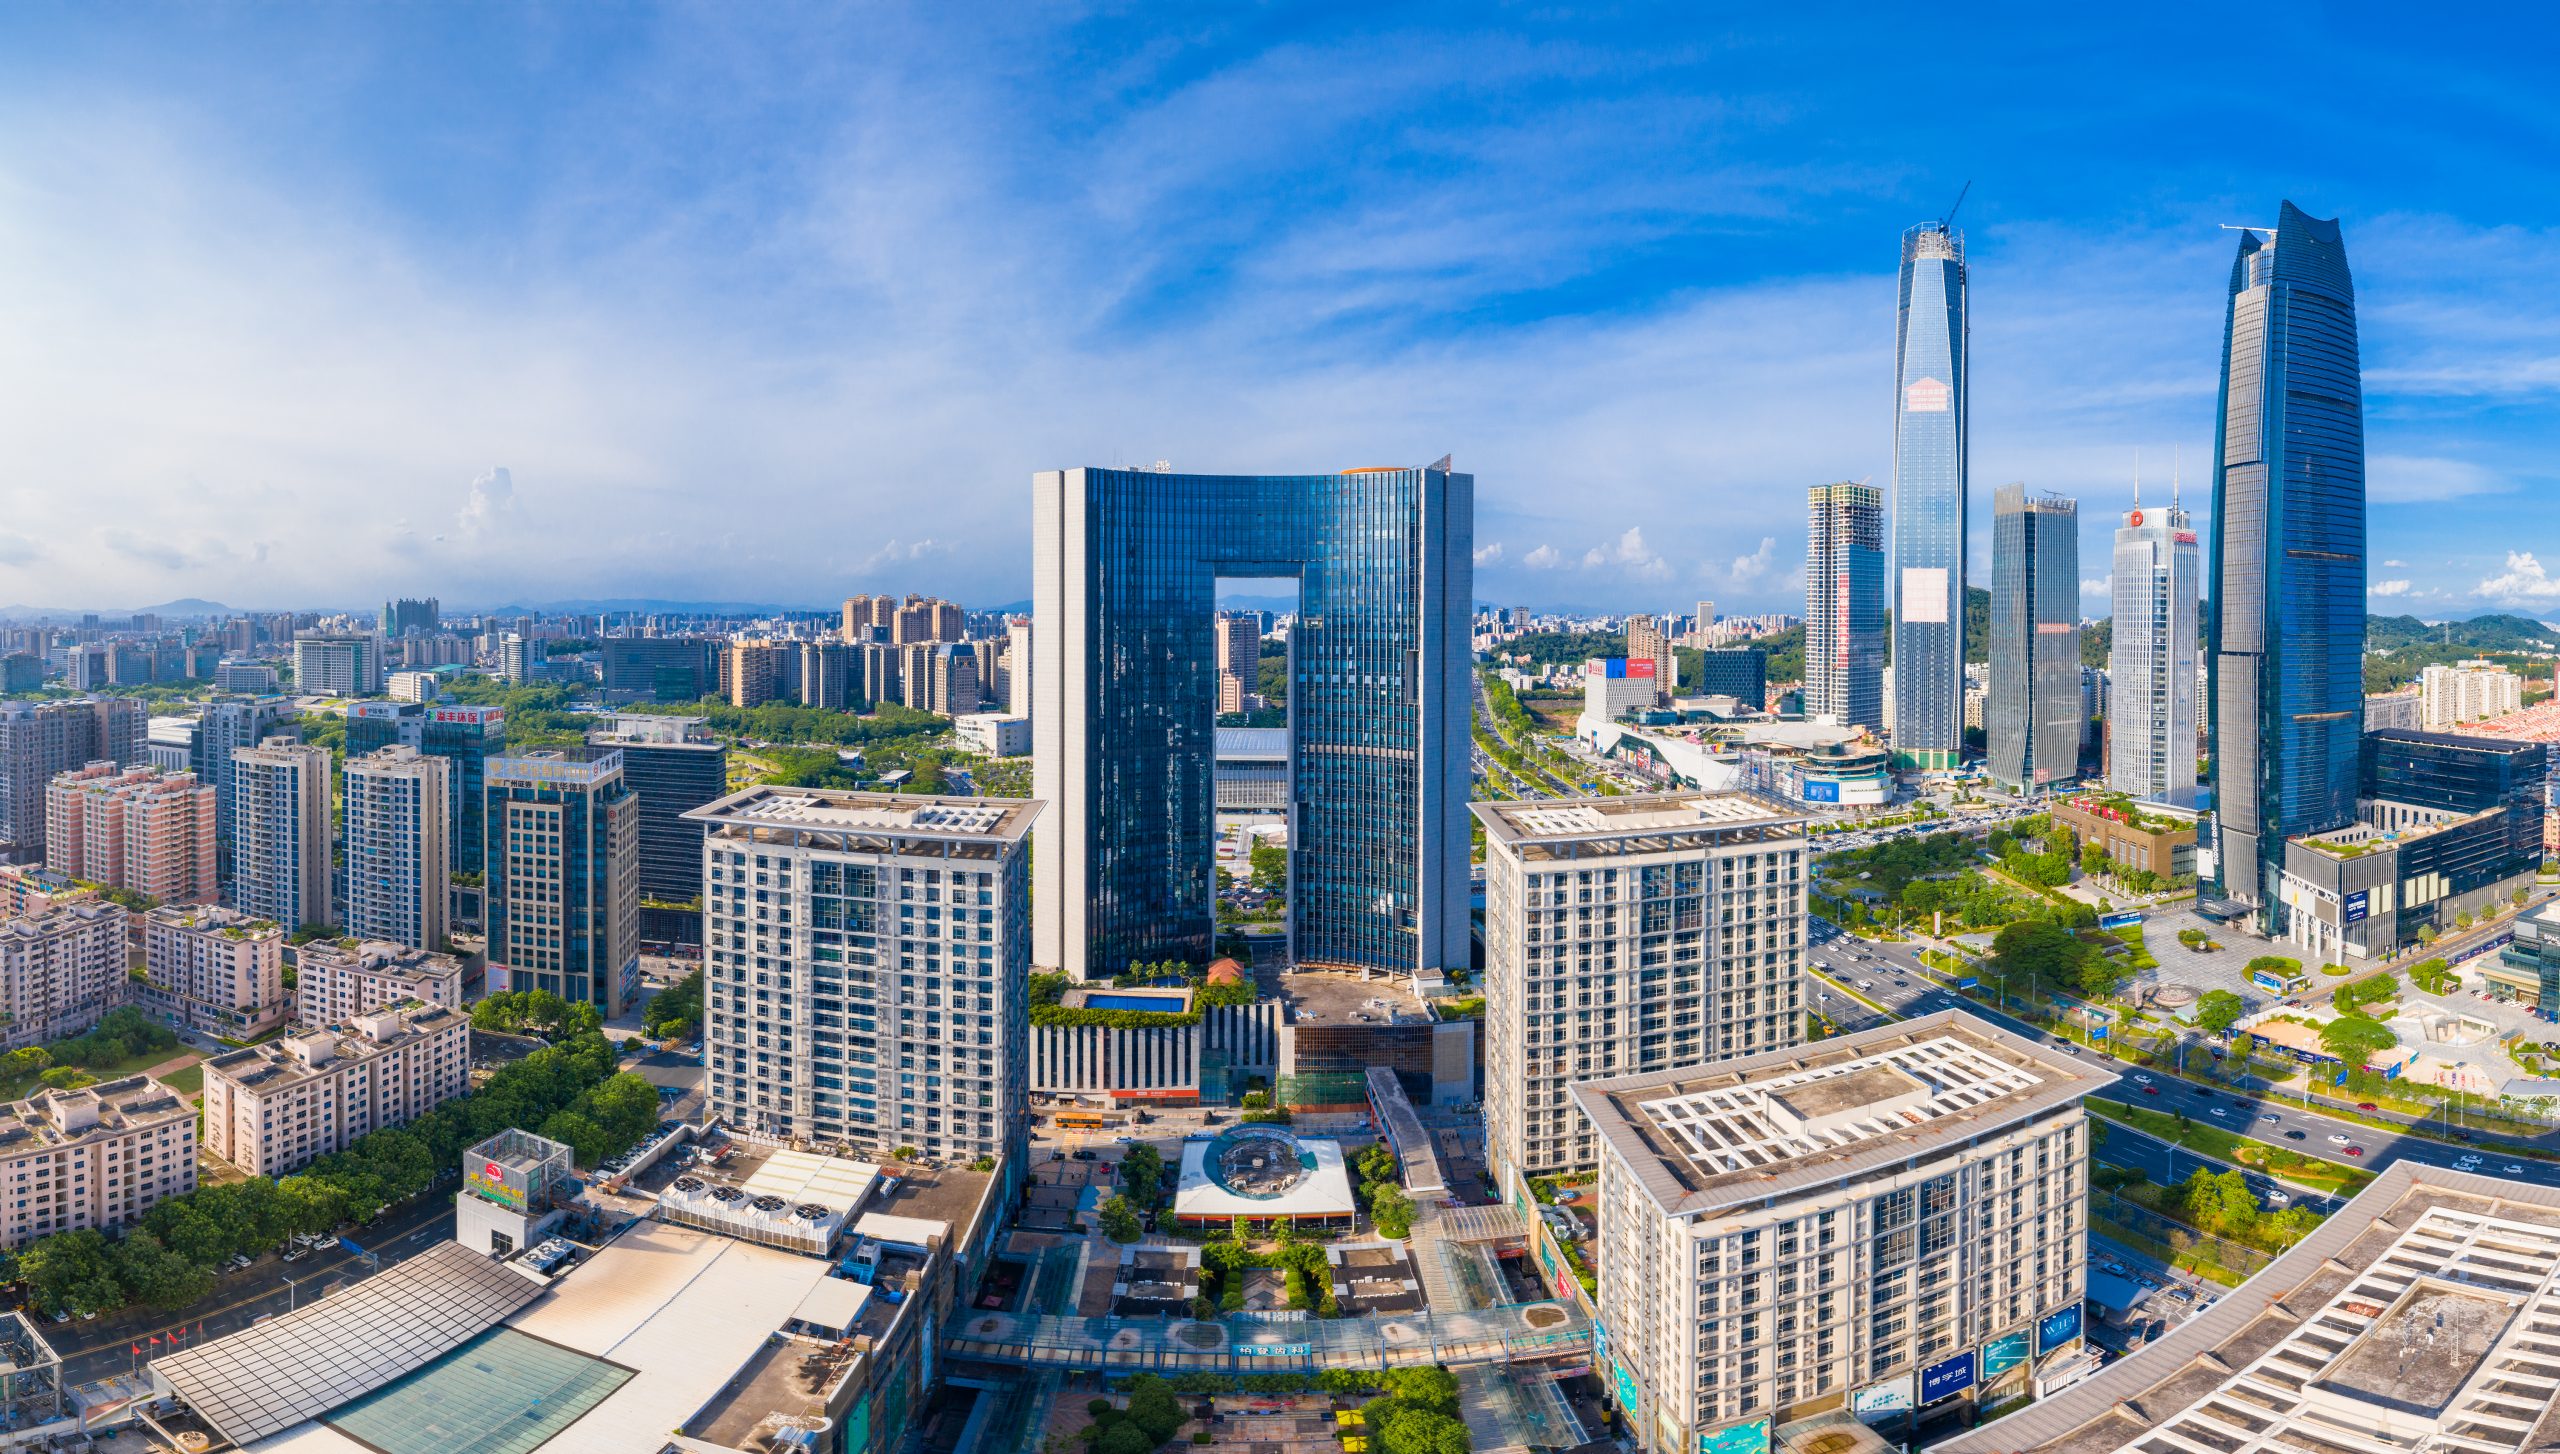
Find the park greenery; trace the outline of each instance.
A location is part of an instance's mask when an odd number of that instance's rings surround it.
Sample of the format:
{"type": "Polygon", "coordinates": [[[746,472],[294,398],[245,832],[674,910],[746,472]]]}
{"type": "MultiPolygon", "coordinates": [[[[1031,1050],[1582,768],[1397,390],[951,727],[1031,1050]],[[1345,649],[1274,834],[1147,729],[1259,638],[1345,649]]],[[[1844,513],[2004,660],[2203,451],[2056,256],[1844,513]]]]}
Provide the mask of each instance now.
{"type": "Polygon", "coordinates": [[[2399,988],[2397,979],[2389,972],[2383,971],[2357,979],[2336,988],[2331,995],[2332,1006],[2342,1014],[2362,1011],[2365,1007],[2395,999],[2399,988]]]}
{"type": "Polygon", "coordinates": [[[2176,938],[2181,945],[2193,952],[2211,952],[2220,948],[2219,944],[2213,940],[2201,929],[2189,927],[2177,931],[2176,938]]]}
{"type": "Polygon", "coordinates": [[[1457,1380],[1447,1369],[1435,1365],[1371,1370],[1330,1369],[1314,1373],[1240,1374],[1193,1372],[1172,1375],[1136,1374],[1127,1381],[1128,1408],[1115,1408],[1108,1398],[1092,1398],[1085,1407],[1095,1422],[1078,1436],[1089,1439],[1094,1454],[1148,1454],[1179,1433],[1185,1419],[1182,1399],[1237,1394],[1277,1395],[1310,1392],[1339,1396],[1373,1395],[1357,1412],[1370,1454],[1468,1454],[1474,1446],[1459,1412],[1457,1380]]]}
{"type": "Polygon", "coordinates": [[[2412,985],[2422,991],[2435,994],[2452,994],[2459,988],[2459,978],[2445,959],[2438,957],[2423,961],[2411,967],[2408,972],[2412,985]]]}
{"type": "Polygon", "coordinates": [[[643,1011],[644,1030],[650,1037],[663,1040],[687,1038],[698,1032],[702,1021],[704,990],[704,973],[697,968],[676,984],[659,992],[649,1000],[643,1011]]]}
{"type": "Polygon", "coordinates": [[[656,1089],[638,1075],[615,1072],[615,1050],[599,1033],[571,1035],[497,1071],[481,1087],[448,1101],[403,1127],[374,1131],[292,1175],[212,1185],[161,1201],[120,1241],[86,1228],[42,1237],[18,1253],[16,1271],[33,1306],[48,1313],[102,1313],[135,1303],[164,1308],[186,1307],[208,1295],[226,1258],[261,1253],[295,1235],[320,1235],[349,1221],[370,1221],[390,1206],[425,1194],[470,1145],[504,1128],[523,1127],[571,1145],[580,1164],[591,1165],[636,1144],[656,1126],[660,1108],[656,1089]]]}
{"type": "Polygon", "coordinates": [[[1375,1229],[1382,1236],[1399,1241],[1409,1235],[1416,1209],[1413,1201],[1400,1185],[1398,1160],[1383,1142],[1369,1144],[1353,1159],[1352,1169],[1356,1176],[1355,1199],[1367,1206],[1375,1229]]]}
{"type": "Polygon", "coordinates": [[[552,992],[540,989],[493,992],[471,1006],[472,1027],[481,1032],[514,1035],[531,1034],[552,1038],[602,1032],[602,1013],[593,1005],[582,1001],[572,1002],[552,992]]]}
{"type": "Polygon", "coordinates": [[[2089,999],[2104,999],[2116,994],[2129,974],[2129,966],[2082,935],[2052,920],[2023,920],[2003,927],[1993,941],[1991,961],[2004,974],[2022,976],[2046,989],[2089,999]]]}
{"type": "Polygon", "coordinates": [[[2198,1230],[2265,1251],[2282,1251],[2300,1240],[2324,1220],[2319,1213],[2298,1205],[2271,1212],[2262,1208],[2244,1173],[2236,1169],[2217,1173],[2201,1166],[2185,1182],[2156,1187],[2145,1185],[2138,1170],[2131,1181],[2112,1187],[2117,1193],[2198,1230]]]}
{"type": "Polygon", "coordinates": [[[1199,972],[1177,961],[1167,961],[1160,965],[1142,967],[1133,961],[1130,973],[1118,982],[1134,986],[1158,985],[1180,976],[1191,991],[1190,1009],[1179,1011],[1149,1011],[1068,1006],[1062,999],[1073,983],[1064,972],[1033,973],[1026,982],[1029,1019],[1033,1025],[1100,1026],[1117,1029],[1170,1028],[1200,1024],[1205,1009],[1218,1006],[1252,1004],[1257,996],[1251,979],[1215,984],[1195,979],[1199,972]]]}
{"type": "Polygon", "coordinates": [[[2252,957],[2244,966],[2244,971],[2252,977],[2263,972],[2288,983],[2301,975],[2302,965],[2298,959],[2286,956],[2269,954],[2252,957]]]}
{"type": "Polygon", "coordinates": [[[180,1042],[170,1029],[137,1007],[125,1006],[107,1012],[90,1031],[43,1046],[28,1046],[0,1055],[0,1095],[13,1099],[28,1093],[37,1085],[68,1091],[99,1082],[109,1071],[128,1073],[161,1053],[175,1050],[180,1042]]]}
{"type": "Polygon", "coordinates": [[[2396,1034],[2380,1022],[2360,1013],[2344,1013],[2320,1027],[2320,1042],[2325,1051],[2351,1067],[2364,1068],[2372,1054],[2392,1048],[2398,1043],[2396,1034]]]}
{"type": "Polygon", "coordinates": [[[2197,1001],[2195,1021],[2199,1028],[2217,1035],[2228,1031],[2245,1012],[2245,1003],[2237,993],[2226,990],[2216,989],[2205,992],[2197,1001]]]}

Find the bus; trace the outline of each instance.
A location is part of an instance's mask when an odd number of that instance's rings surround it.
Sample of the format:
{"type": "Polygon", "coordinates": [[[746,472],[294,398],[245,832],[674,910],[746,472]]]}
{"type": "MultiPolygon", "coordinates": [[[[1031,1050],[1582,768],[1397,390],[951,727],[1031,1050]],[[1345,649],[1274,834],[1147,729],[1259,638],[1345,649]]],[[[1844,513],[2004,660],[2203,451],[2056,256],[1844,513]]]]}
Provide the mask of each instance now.
{"type": "Polygon", "coordinates": [[[1057,1113],[1053,1118],[1054,1125],[1061,1130],[1108,1130],[1117,1123],[1112,1118],[1089,1112],[1068,1111],[1057,1113]]]}

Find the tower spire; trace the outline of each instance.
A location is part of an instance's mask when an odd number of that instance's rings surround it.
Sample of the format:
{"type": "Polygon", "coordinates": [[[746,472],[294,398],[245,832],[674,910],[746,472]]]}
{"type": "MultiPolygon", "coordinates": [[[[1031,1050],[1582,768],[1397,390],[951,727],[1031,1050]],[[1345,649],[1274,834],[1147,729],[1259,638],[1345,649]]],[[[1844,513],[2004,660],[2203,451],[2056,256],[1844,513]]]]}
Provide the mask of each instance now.
{"type": "Polygon", "coordinates": [[[2173,510],[2179,508],[2180,504],[2179,473],[2179,459],[2178,446],[2173,443],[2173,473],[2172,506],[2173,510]]]}
{"type": "Polygon", "coordinates": [[[2140,510],[2140,453],[2138,445],[2134,452],[2135,456],[2133,478],[2133,505],[2136,510],[2140,510]]]}

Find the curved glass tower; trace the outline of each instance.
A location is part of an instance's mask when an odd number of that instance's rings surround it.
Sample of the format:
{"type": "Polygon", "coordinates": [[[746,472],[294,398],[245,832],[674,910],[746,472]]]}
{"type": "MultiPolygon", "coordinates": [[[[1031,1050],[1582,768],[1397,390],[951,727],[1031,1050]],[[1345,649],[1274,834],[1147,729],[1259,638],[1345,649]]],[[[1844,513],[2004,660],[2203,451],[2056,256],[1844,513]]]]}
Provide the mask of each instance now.
{"type": "Polygon", "coordinates": [[[2272,237],[2244,231],[2231,277],[2215,482],[2211,577],[2215,605],[2209,657],[2215,854],[2207,886],[2228,904],[2250,910],[2260,933],[2282,935],[2286,914],[2278,893],[2286,839],[2355,822],[2363,705],[2361,668],[2366,606],[2364,465],[2359,356],[2353,287],[2337,222],[2310,218],[2286,201],[2272,237]]]}
{"type": "Polygon", "coordinates": [[[1959,765],[1963,738],[1963,619],[1967,533],[1967,277],[1962,238],[1941,221],[1913,227],[1903,234],[1898,311],[1893,554],[1893,750],[1898,765],[1946,770],[1959,765]]]}

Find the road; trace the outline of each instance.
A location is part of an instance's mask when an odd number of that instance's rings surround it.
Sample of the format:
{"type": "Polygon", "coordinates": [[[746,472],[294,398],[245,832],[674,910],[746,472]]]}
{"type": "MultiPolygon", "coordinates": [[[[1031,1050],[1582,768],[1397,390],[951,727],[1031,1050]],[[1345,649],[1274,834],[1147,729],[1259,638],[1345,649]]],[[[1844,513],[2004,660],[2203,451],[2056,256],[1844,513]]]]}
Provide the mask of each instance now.
{"type": "MultiPolygon", "coordinates": [[[[2115,1070],[2115,1088],[2102,1096],[2147,1109],[2186,1114],[2196,1122],[2275,1146],[2322,1157],[2346,1166],[2376,1171],[2401,1159],[2450,1169],[2472,1158],[2470,1170],[2531,1184],[2560,1187],[2560,1164],[2478,1153],[2460,1146],[2327,1117],[2293,1099],[2206,1088],[2101,1057],[2092,1057],[2095,1070],[2115,1070]]],[[[1864,941],[1845,936],[1824,921],[1811,919],[1807,969],[1843,985],[1814,1003],[1828,1014],[1850,987],[1898,1015],[1919,1015],[1960,1008],[2026,1037],[2059,1047],[2070,1044],[2006,1014],[1937,986],[1922,969],[1911,944],[1864,941]]],[[[1859,1010],[1841,1022],[1844,1029],[1878,1021],[1881,1017],[1859,1010]]]]}
{"type": "MultiPolygon", "coordinates": [[[[93,1322],[43,1323],[43,1333],[63,1359],[66,1384],[86,1383],[129,1371],[138,1363],[129,1350],[138,1342],[153,1353],[149,1340],[183,1326],[183,1345],[164,1340],[159,1353],[244,1329],[263,1317],[285,1312],[336,1284],[371,1274],[365,1260],[334,1245],[292,1264],[267,1254],[246,1270],[224,1276],[209,1299],[183,1310],[135,1309],[101,1317],[93,1322]]],[[[388,1267],[455,1235],[452,1182],[431,1189],[417,1204],[388,1213],[380,1222],[356,1230],[352,1239],[388,1267]]]]}

